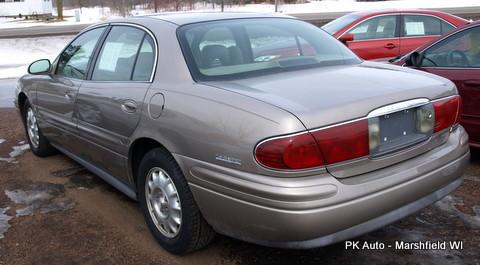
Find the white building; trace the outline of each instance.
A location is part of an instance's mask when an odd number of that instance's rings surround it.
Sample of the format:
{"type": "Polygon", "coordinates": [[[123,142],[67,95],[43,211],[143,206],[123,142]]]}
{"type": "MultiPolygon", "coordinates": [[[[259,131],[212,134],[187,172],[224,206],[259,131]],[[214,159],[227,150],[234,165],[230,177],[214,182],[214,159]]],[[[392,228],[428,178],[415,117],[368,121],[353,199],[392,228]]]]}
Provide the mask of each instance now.
{"type": "Polygon", "coordinates": [[[40,15],[52,14],[52,0],[0,0],[0,16],[17,16],[20,14],[23,16],[28,16],[37,14],[40,15]]]}

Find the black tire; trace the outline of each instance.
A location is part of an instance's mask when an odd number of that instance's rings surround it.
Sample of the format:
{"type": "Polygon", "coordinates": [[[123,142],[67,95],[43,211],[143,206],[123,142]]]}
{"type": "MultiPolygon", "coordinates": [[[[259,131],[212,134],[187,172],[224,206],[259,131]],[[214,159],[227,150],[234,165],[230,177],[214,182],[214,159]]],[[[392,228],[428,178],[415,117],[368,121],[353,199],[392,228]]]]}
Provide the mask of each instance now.
{"type": "MultiPolygon", "coordinates": [[[[31,151],[37,156],[42,157],[46,157],[52,155],[56,153],[56,149],[52,146],[51,146],[49,141],[48,140],[42,133],[40,128],[38,128],[38,141],[38,145],[33,144],[29,134],[28,131],[27,119],[28,111],[32,108],[28,100],[26,100],[24,104],[24,106],[22,110],[22,115],[25,131],[26,137],[28,141],[31,151]]],[[[37,126],[38,127],[38,123],[37,126]]]]}
{"type": "Polygon", "coordinates": [[[180,168],[170,153],[166,150],[162,148],[155,148],[148,152],[143,158],[140,164],[138,174],[138,199],[141,207],[144,214],[145,220],[151,232],[162,247],[168,251],[175,254],[183,254],[197,250],[209,244],[214,237],[215,233],[209,224],[206,222],[201,214],[180,168]],[[161,168],[169,175],[175,187],[180,199],[182,221],[178,233],[175,237],[169,238],[162,234],[155,224],[149,212],[146,196],[145,185],[149,172],[154,168],[161,168]]]}

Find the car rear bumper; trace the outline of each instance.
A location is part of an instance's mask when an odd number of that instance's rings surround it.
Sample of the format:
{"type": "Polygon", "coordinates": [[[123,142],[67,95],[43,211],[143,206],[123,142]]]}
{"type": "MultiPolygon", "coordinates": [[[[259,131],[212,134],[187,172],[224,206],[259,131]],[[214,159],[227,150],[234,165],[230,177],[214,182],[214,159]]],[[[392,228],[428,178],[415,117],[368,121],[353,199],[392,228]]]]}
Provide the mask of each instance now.
{"type": "Polygon", "coordinates": [[[327,245],[366,233],[405,217],[435,202],[454,190],[461,184],[463,172],[469,161],[468,136],[460,125],[450,136],[446,143],[426,153],[398,164],[369,173],[368,176],[357,176],[341,180],[333,177],[327,173],[315,176],[279,179],[260,175],[250,176],[242,176],[243,172],[237,172],[176,156],[183,169],[190,168],[186,175],[197,203],[203,215],[217,232],[250,242],[268,246],[287,248],[313,248],[327,245]],[[375,175],[382,176],[375,179],[375,175]]]}

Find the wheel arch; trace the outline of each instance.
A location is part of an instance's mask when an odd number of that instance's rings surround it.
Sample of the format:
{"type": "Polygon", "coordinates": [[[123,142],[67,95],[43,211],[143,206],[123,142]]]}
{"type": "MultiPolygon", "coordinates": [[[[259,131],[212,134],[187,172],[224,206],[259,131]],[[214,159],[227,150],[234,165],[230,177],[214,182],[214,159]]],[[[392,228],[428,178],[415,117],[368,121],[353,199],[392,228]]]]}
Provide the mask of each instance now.
{"type": "Polygon", "coordinates": [[[25,103],[28,99],[27,95],[23,92],[20,92],[18,95],[17,99],[18,107],[22,115],[23,115],[24,109],[23,110],[25,103]]]}
{"type": "Polygon", "coordinates": [[[136,188],[137,184],[138,174],[138,169],[142,159],[145,155],[147,153],[151,150],[157,148],[161,148],[165,150],[171,154],[171,152],[162,144],[158,141],[152,138],[146,137],[141,137],[134,140],[130,146],[128,154],[128,166],[133,180],[136,188]]]}

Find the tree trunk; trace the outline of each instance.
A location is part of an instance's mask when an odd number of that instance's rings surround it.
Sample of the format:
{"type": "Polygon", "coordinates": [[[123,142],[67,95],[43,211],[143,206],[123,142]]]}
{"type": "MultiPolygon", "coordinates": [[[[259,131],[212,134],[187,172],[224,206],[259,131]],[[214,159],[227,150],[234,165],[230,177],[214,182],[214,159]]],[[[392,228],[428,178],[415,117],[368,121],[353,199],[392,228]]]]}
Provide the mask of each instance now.
{"type": "Polygon", "coordinates": [[[56,0],[57,14],[57,19],[62,20],[63,20],[63,0],[56,0]]]}

